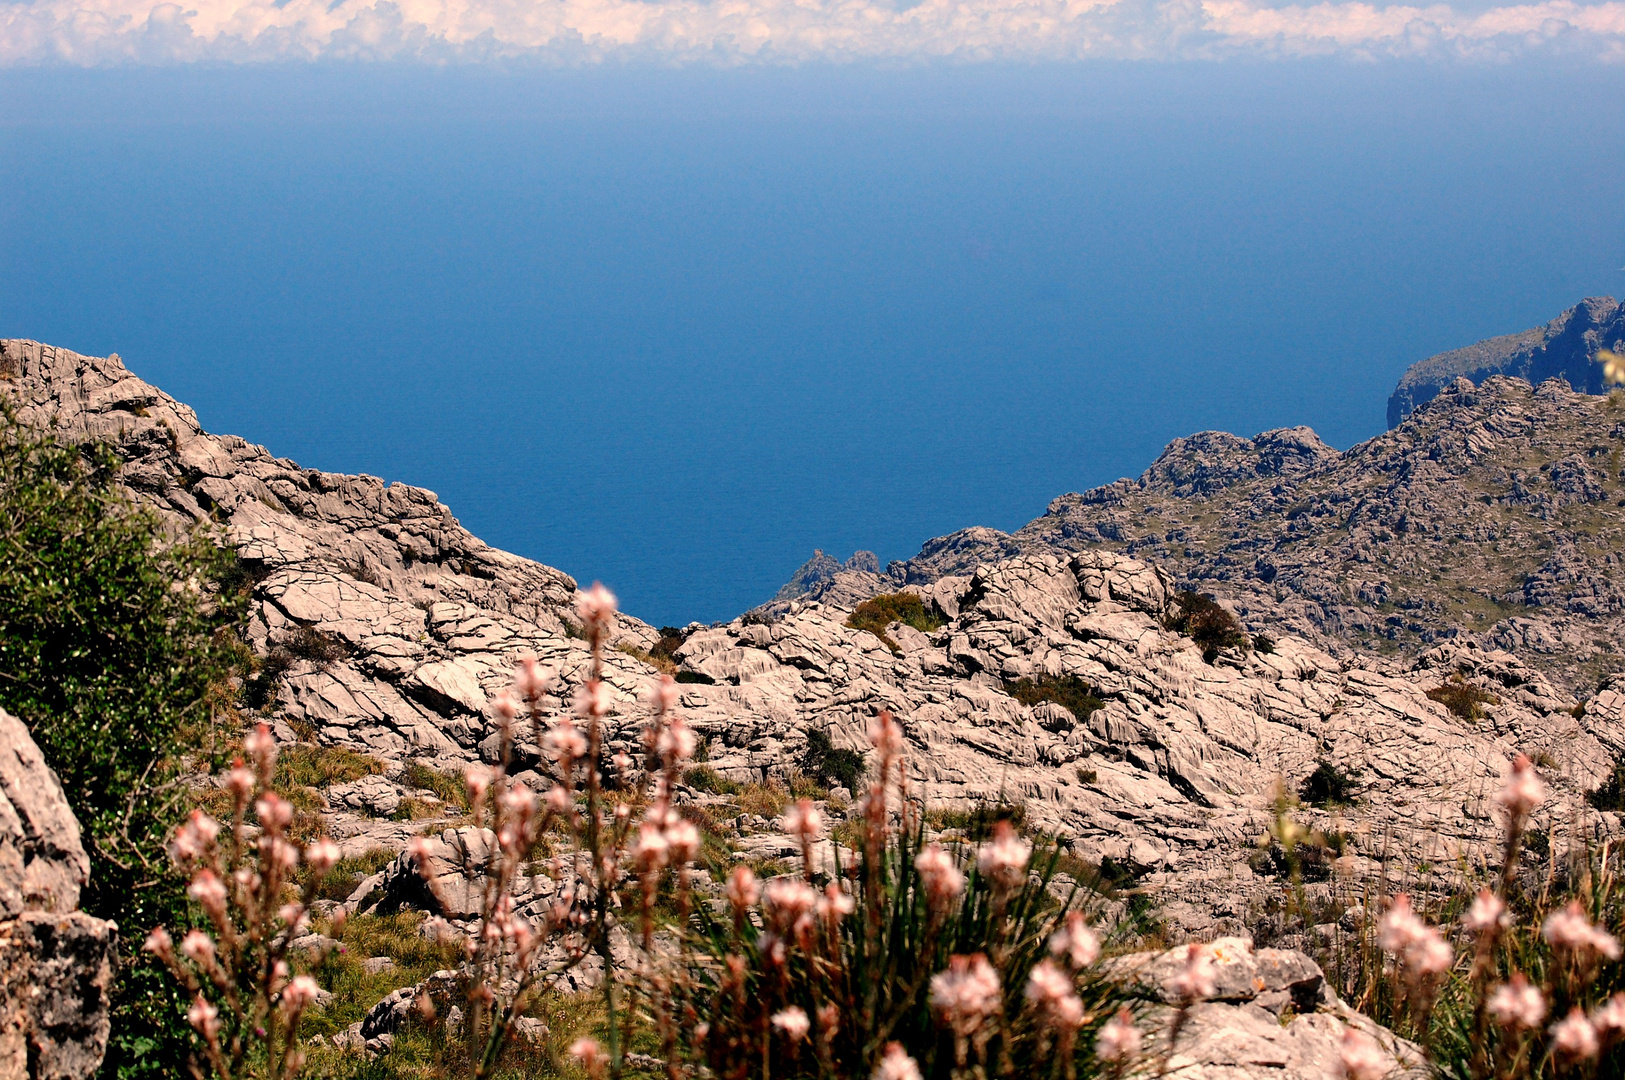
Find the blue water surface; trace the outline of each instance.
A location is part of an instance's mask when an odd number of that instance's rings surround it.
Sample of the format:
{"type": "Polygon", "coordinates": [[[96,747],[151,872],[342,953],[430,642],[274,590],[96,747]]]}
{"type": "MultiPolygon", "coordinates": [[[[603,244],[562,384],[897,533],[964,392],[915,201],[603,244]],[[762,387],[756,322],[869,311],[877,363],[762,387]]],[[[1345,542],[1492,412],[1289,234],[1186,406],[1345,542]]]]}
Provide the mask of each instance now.
{"type": "Polygon", "coordinates": [[[658,624],[724,618],[766,598],[815,548],[907,558],[926,538],[972,524],[1017,528],[1058,494],[1140,472],[1171,437],[1213,427],[1244,433],[1303,422],[1341,448],[1381,431],[1387,394],[1406,365],[1433,352],[1543,322],[1584,296],[1625,291],[1625,74],[1588,65],[1227,64],[556,71],[525,69],[335,66],[0,72],[0,332],[124,358],[136,372],[195,406],[208,429],[240,434],[307,465],[429,486],[485,540],[614,587],[628,610],[658,624]]]}

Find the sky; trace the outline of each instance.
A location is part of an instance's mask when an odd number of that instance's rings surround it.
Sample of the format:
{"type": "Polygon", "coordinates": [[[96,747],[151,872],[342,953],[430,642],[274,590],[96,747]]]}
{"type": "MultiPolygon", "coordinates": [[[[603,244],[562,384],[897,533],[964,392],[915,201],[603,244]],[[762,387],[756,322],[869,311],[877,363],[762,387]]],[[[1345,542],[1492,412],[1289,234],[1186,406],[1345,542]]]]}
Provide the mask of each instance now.
{"type": "Polygon", "coordinates": [[[724,619],[766,599],[815,549],[907,559],[927,539],[971,524],[1017,529],[1057,495],[1140,473],[1170,439],[1206,428],[1252,433],[1305,423],[1341,449],[1382,431],[1387,395],[1407,365],[1430,354],[1543,323],[1585,296],[1625,294],[1624,65],[1617,63],[1616,7],[1318,7],[743,4],[319,5],[0,5],[0,333],[123,358],[140,375],[195,407],[207,429],[238,434],[305,465],[427,486],[484,540],[617,589],[626,609],[658,625],[724,619]]]}

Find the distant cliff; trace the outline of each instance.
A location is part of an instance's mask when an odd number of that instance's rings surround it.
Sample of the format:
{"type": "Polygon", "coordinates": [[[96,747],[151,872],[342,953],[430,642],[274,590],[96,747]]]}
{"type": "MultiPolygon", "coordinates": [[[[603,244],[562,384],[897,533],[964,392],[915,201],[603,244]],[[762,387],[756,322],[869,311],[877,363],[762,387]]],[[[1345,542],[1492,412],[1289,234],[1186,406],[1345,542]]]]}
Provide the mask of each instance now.
{"type": "Polygon", "coordinates": [[[1618,349],[1625,340],[1625,308],[1610,297],[1588,298],[1544,326],[1482,341],[1473,345],[1432,356],[1409,367],[1388,402],[1387,427],[1394,428],[1417,407],[1429,401],[1460,377],[1478,383],[1495,374],[1517,377],[1536,385],[1550,378],[1564,378],[1573,389],[1593,395],[1603,392],[1602,365],[1595,359],[1598,348],[1618,349]]]}

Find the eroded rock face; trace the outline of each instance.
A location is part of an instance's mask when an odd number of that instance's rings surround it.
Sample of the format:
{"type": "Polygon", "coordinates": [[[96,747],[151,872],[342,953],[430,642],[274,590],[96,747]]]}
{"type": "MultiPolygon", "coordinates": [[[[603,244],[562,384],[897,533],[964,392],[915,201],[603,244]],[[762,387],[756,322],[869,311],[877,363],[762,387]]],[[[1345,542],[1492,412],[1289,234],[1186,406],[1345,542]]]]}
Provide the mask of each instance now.
{"type": "Polygon", "coordinates": [[[108,998],[115,958],[116,926],[74,910],[90,868],[77,825],[57,778],[45,764],[36,744],[20,721],[0,709],[0,1078],[39,1078],[43,1080],[75,1080],[92,1075],[100,1065],[109,1033],[108,998]]]}
{"type": "MultiPolygon", "coordinates": [[[[1307,822],[1348,837],[1337,870],[1400,881],[1411,866],[1492,858],[1497,829],[1488,804],[1507,759],[1519,750],[1539,757],[1558,793],[1538,827],[1563,822],[1625,746],[1622,696],[1611,688],[1575,717],[1575,699],[1518,656],[1457,638],[1412,657],[1378,658],[1333,647],[1305,611],[1340,619],[1342,609],[1254,591],[1249,602],[1268,605],[1274,652],[1227,650],[1207,664],[1199,647],[1164,626],[1177,578],[1156,563],[1102,548],[1068,526],[1107,513],[1124,528],[1147,528],[1156,484],[1201,488],[1215,475],[1274,504],[1294,496],[1288,485],[1367,476],[1362,460],[1394,473],[1389,487],[1325,505],[1380,523],[1379,504],[1424,521],[1403,476],[1435,475],[1437,491],[1457,491],[1452,462],[1560,413],[1590,424],[1607,415],[1596,399],[1502,379],[1440,398],[1384,439],[1336,456],[1301,428],[1240,441],[1202,473],[1163,455],[1158,479],[1061,501],[1015,552],[987,530],[970,530],[931,548],[959,570],[904,582],[950,618],[936,633],[891,626],[898,651],[845,624],[848,608],[822,600],[788,600],[776,621],[742,620],[690,632],[676,656],[697,683],[683,686],[681,709],[707,742],[710,767],[735,782],[783,778],[796,769],[814,730],[838,747],[865,752],[864,729],[880,708],[896,713],[910,739],[914,787],[938,805],[1020,799],[1034,824],[1066,837],[1084,859],[1110,859],[1160,894],[1173,931],[1200,936],[1246,929],[1278,882],[1255,856],[1280,782],[1293,790],[1323,761],[1360,775],[1356,809],[1304,809],[1307,822]],[[1055,702],[1022,705],[1007,684],[1072,676],[1090,688],[1102,706],[1082,716],[1055,702]],[[1462,719],[1426,695],[1456,675],[1494,695],[1478,719],[1462,719]]],[[[555,570],[489,548],[467,533],[428,491],[305,469],[234,438],[203,433],[189,409],[132,376],[116,358],[90,358],[30,343],[3,343],[19,375],[10,385],[36,419],[54,415],[62,431],[111,439],[124,455],[132,494],[180,523],[214,516],[256,579],[250,637],[261,652],[280,650],[289,665],[268,708],[280,734],[370,751],[389,762],[389,783],[372,779],[329,794],[329,827],[350,855],[380,846],[397,851],[426,824],[379,820],[404,790],[391,786],[408,759],[451,770],[498,752],[490,696],[507,685],[515,657],[532,652],[559,675],[547,715],[564,710],[589,658],[570,628],[575,582],[555,570]]],[[[622,616],[606,663],[614,702],[606,743],[634,753],[657,671],[633,654],[656,640],[651,627],[622,616]]],[[[1232,508],[1238,534],[1268,546],[1277,527],[1304,541],[1291,576],[1346,593],[1361,565],[1295,515],[1248,519],[1241,503],[1232,508]]],[[[535,787],[551,783],[540,750],[526,738],[518,749],[535,787]]],[[[1444,506],[1427,527],[1466,526],[1444,506]]],[[[1612,815],[1590,815],[1587,828],[1612,835],[1612,815]]],[[[449,813],[441,836],[452,845],[462,823],[449,813]]]]}

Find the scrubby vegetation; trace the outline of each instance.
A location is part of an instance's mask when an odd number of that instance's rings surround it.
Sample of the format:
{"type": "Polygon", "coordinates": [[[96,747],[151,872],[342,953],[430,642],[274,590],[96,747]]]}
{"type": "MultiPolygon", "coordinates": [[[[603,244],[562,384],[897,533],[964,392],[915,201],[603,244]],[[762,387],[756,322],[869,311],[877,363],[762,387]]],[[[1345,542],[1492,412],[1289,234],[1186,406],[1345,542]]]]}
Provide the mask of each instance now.
{"type": "Polygon", "coordinates": [[[1302,782],[1298,790],[1299,797],[1304,804],[1320,808],[1329,808],[1350,806],[1354,804],[1359,790],[1359,770],[1343,768],[1330,761],[1323,759],[1318,761],[1315,768],[1302,782]]]}
{"type": "Polygon", "coordinates": [[[1454,715],[1466,721],[1476,721],[1486,717],[1483,706],[1500,704],[1500,699],[1494,694],[1469,682],[1458,672],[1450,675],[1442,685],[1426,691],[1427,697],[1443,705],[1454,715]]]}
{"type": "Polygon", "coordinates": [[[845,788],[849,793],[858,791],[865,767],[864,755],[849,749],[835,748],[828,733],[821,729],[808,729],[807,742],[800,760],[801,771],[807,776],[827,787],[838,786],[845,788]]]}
{"type": "Polygon", "coordinates": [[[1026,705],[1031,706],[1044,702],[1053,702],[1069,710],[1080,722],[1085,720],[1105,704],[1091,685],[1075,675],[1053,676],[1041,675],[1037,679],[1027,678],[1004,682],[1003,687],[1008,695],[1026,705]]]}
{"type": "Polygon", "coordinates": [[[945,625],[947,620],[934,608],[928,608],[917,594],[905,592],[878,595],[860,604],[846,622],[847,626],[873,634],[894,653],[900,651],[900,646],[885,632],[892,623],[897,622],[927,633],[933,632],[945,625]]]}
{"type": "Polygon", "coordinates": [[[1225,648],[1244,649],[1249,648],[1249,640],[1239,621],[1209,594],[1185,590],[1176,596],[1176,609],[1167,620],[1168,628],[1191,638],[1203,651],[1203,659],[1211,664],[1225,648]]]}

